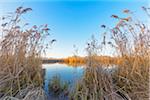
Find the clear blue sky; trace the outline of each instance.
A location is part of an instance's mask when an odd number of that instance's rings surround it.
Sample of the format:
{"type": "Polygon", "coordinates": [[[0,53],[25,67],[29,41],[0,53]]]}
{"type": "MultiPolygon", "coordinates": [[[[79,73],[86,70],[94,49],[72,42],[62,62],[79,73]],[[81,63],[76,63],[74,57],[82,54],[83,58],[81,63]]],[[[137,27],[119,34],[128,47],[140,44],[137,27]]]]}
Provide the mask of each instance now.
{"type": "Polygon", "coordinates": [[[101,24],[106,24],[106,25],[111,27],[115,24],[115,20],[109,17],[113,14],[115,14],[121,16],[125,16],[122,14],[122,10],[127,9],[131,9],[129,10],[135,11],[138,16],[138,18],[143,18],[143,15],[141,11],[141,6],[148,6],[148,0],[113,0],[85,1],[87,0],[81,1],[73,1],[69,0],[65,1],[61,0],[54,1],[54,0],[24,0],[7,0],[3,1],[4,0],[0,1],[0,15],[7,12],[14,11],[16,7],[22,5],[25,7],[30,7],[34,10],[28,14],[24,17],[26,21],[30,22],[31,26],[32,25],[48,24],[51,30],[52,35],[50,39],[55,38],[57,41],[49,51],[48,49],[47,56],[60,58],[61,57],[66,57],[72,55],[73,51],[73,45],[75,44],[79,49],[79,55],[83,55],[85,54],[85,50],[84,50],[86,42],[90,39],[91,35],[94,34],[97,38],[98,39],[102,38],[102,36],[101,31],[102,33],[101,27],[100,29],[101,24]]]}

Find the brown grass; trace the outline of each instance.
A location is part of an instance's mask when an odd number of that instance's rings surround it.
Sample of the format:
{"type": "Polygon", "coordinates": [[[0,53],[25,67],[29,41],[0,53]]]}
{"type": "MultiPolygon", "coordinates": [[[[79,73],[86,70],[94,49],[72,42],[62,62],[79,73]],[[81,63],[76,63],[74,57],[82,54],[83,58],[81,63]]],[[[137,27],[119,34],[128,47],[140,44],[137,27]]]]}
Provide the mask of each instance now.
{"type": "MultiPolygon", "coordinates": [[[[134,14],[128,10],[122,11],[129,16],[127,18],[122,18],[116,15],[112,15],[113,18],[117,19],[118,22],[117,25],[110,29],[108,28],[106,32],[107,34],[111,34],[112,39],[111,37],[110,41],[106,41],[105,38],[109,35],[104,36],[103,44],[100,44],[105,46],[107,44],[111,46],[116,50],[117,56],[116,58],[121,58],[116,62],[122,62],[117,65],[115,72],[111,73],[111,72],[107,73],[103,68],[103,66],[97,59],[99,49],[99,44],[93,36],[92,39],[87,45],[86,49],[88,54],[86,65],[87,65],[83,78],[77,83],[75,88],[70,95],[70,99],[77,100],[122,100],[120,99],[127,100],[149,100],[149,82],[150,52],[150,28],[147,24],[135,19],[132,15],[134,14]]],[[[32,85],[33,87],[42,86],[43,78],[42,80],[41,60],[41,56],[47,46],[43,41],[44,37],[48,35],[48,30],[47,25],[42,25],[38,27],[34,26],[31,28],[24,28],[27,24],[25,23],[22,27],[20,23],[22,15],[31,10],[31,8],[25,8],[19,7],[14,14],[10,16],[6,16],[2,18],[4,22],[1,27],[2,31],[2,38],[0,41],[0,97],[10,96],[14,96],[20,91],[28,86],[32,85]]],[[[142,7],[145,12],[149,15],[149,9],[142,7]]],[[[68,62],[75,62],[79,60],[72,58],[68,62]]],[[[106,61],[106,63],[111,63],[104,58],[102,61],[106,61]]],[[[103,25],[103,28],[106,28],[106,26],[103,25]]]]}
{"type": "Polygon", "coordinates": [[[32,27],[30,29],[28,23],[23,23],[22,18],[23,15],[33,9],[29,8],[18,7],[15,12],[15,13],[2,17],[3,24],[1,26],[2,32],[0,42],[0,99],[1,97],[10,96],[14,96],[23,89],[27,87],[28,86],[32,85],[33,87],[42,86],[43,82],[42,75],[42,68],[41,56],[44,51],[46,46],[44,40],[45,36],[49,35],[47,25],[42,25],[38,27],[38,26],[35,25],[32,27]]]}
{"type": "MultiPolygon", "coordinates": [[[[141,22],[133,17],[131,16],[134,14],[129,11],[131,10],[125,10],[124,13],[130,16],[123,18],[122,18],[116,15],[112,15],[112,17],[118,20],[118,24],[113,28],[108,28],[106,29],[108,34],[111,34],[111,38],[112,37],[108,43],[113,48],[115,49],[117,54],[117,58],[122,58],[117,62],[122,62],[117,66],[117,70],[113,73],[106,74],[106,71],[103,70],[102,65],[95,58],[98,54],[97,52],[99,48],[99,44],[97,43],[95,38],[92,37],[92,41],[88,44],[87,50],[89,57],[88,55],[88,60],[87,67],[83,79],[78,82],[75,89],[71,95],[72,100],[73,99],[88,100],[122,100],[149,100],[149,81],[150,53],[150,31],[149,26],[145,23],[141,22]],[[93,66],[97,66],[98,67],[93,67],[93,66]]],[[[107,42],[105,39],[102,44],[105,46],[107,42]]],[[[144,7],[143,6],[145,12],[148,13],[148,9],[144,7]]],[[[107,35],[103,37],[105,38],[109,35],[107,35]]],[[[106,26],[105,27],[102,28],[106,28],[106,26]]]]}

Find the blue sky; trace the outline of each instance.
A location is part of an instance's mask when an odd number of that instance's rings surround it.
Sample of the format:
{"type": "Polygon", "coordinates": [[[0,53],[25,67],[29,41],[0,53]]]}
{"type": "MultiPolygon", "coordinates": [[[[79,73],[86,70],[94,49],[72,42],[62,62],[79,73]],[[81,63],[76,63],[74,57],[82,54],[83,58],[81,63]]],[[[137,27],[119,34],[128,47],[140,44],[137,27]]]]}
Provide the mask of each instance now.
{"type": "MultiPolygon", "coordinates": [[[[73,46],[74,44],[78,47],[79,51],[79,55],[83,56],[84,54],[85,56],[85,50],[84,50],[86,42],[90,39],[91,35],[94,34],[97,39],[101,39],[102,37],[102,32],[101,27],[100,29],[101,24],[105,24],[108,26],[112,27],[116,22],[115,20],[110,17],[113,13],[114,14],[121,16],[125,16],[122,14],[122,10],[127,9],[131,9],[129,10],[135,11],[138,16],[138,18],[142,19],[145,21],[147,20],[143,18],[142,10],[141,12],[141,6],[148,6],[148,0],[103,0],[95,1],[97,0],[91,1],[84,0],[80,1],[70,0],[65,1],[61,0],[53,1],[55,0],[24,0],[6,0],[4,1],[0,1],[0,15],[12,11],[14,11],[16,7],[22,5],[25,7],[30,7],[34,10],[27,15],[23,17],[28,23],[29,21],[31,25],[35,25],[48,24],[51,30],[50,33],[52,33],[51,38],[49,39],[55,38],[57,41],[52,47],[51,49],[47,51],[47,55],[45,56],[52,57],[57,57],[57,58],[70,56],[73,55],[73,46]]],[[[109,54],[109,52],[105,52],[104,54],[109,54]]]]}

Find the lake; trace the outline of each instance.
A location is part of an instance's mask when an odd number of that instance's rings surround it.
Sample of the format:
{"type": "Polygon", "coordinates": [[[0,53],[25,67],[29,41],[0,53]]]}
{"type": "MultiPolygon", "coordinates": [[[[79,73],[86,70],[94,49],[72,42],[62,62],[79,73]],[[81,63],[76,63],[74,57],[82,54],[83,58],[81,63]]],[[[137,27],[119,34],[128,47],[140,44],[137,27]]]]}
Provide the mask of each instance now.
{"type": "Polygon", "coordinates": [[[44,89],[49,97],[48,84],[50,79],[54,76],[59,75],[61,79],[61,80],[66,81],[67,81],[71,84],[69,85],[74,85],[74,83],[75,83],[80,79],[83,74],[84,70],[84,67],[82,66],[72,67],[74,66],[69,66],[65,64],[61,64],[55,63],[57,64],[43,64],[43,69],[45,70],[44,74],[45,72],[44,78],[45,82],[44,80],[44,89]]]}
{"type": "MultiPolygon", "coordinates": [[[[85,66],[79,66],[75,67],[64,64],[60,64],[56,63],[54,64],[43,64],[43,67],[42,67],[44,71],[44,90],[45,90],[47,95],[49,99],[52,99],[52,95],[51,97],[49,91],[48,86],[49,80],[53,78],[51,77],[57,76],[55,75],[60,76],[61,80],[71,83],[68,85],[71,85],[71,87],[75,86],[75,83],[82,78],[82,76],[84,73],[85,66]]],[[[112,66],[106,66],[108,67],[104,66],[103,69],[104,71],[109,74],[109,73],[113,73],[116,69],[116,66],[114,65],[110,65],[112,66]]]]}

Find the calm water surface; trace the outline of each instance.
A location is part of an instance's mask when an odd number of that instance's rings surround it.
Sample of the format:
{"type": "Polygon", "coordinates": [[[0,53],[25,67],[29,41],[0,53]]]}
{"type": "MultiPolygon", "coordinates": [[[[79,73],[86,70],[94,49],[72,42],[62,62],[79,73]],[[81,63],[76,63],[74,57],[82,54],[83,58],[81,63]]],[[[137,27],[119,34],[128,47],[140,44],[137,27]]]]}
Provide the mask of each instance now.
{"type": "Polygon", "coordinates": [[[48,89],[48,85],[50,78],[51,80],[53,76],[59,75],[61,79],[61,80],[65,81],[69,81],[71,85],[75,85],[73,84],[76,83],[82,76],[84,71],[84,67],[80,66],[76,67],[69,66],[64,64],[43,64],[43,69],[45,70],[44,81],[45,79],[44,84],[44,90],[46,91],[47,95],[49,94],[48,89]]]}
{"type": "MultiPolygon", "coordinates": [[[[52,100],[52,99],[48,90],[48,84],[50,79],[53,79],[51,78],[57,75],[60,76],[60,77],[62,81],[66,81],[70,83],[71,87],[75,85],[76,82],[82,78],[84,71],[85,67],[81,66],[73,67],[74,66],[69,66],[65,64],[43,64],[43,70],[45,70],[44,79],[44,90],[46,91],[48,98],[52,100]]],[[[116,66],[112,66],[112,64],[109,68],[109,66],[107,67],[103,67],[103,70],[108,73],[111,73],[115,71],[116,70],[116,66]]],[[[67,100],[69,99],[64,99],[67,100]]],[[[57,100],[59,100],[58,98],[57,100]]]]}

